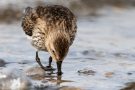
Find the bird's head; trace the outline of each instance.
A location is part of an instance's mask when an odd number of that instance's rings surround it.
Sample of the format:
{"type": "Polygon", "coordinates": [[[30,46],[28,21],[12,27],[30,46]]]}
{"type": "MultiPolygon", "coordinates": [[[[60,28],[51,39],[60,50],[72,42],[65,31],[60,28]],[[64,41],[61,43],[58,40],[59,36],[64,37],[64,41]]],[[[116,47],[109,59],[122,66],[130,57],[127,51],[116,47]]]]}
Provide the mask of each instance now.
{"type": "Polygon", "coordinates": [[[61,32],[57,33],[53,33],[49,34],[48,39],[46,43],[46,46],[48,51],[53,59],[57,61],[63,61],[67,54],[69,49],[70,43],[69,45],[70,39],[69,41],[69,36],[63,33],[59,33],[61,32]]]}

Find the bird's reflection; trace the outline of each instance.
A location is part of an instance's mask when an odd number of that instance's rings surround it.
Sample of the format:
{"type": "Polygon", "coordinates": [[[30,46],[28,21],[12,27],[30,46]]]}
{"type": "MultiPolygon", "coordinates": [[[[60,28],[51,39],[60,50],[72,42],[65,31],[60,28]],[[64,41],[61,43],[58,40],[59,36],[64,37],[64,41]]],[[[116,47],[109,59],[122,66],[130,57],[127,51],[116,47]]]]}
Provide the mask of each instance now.
{"type": "Polygon", "coordinates": [[[59,85],[63,82],[65,81],[63,79],[62,81],[62,76],[57,76],[57,85],[59,85]]]}
{"type": "Polygon", "coordinates": [[[64,76],[59,76],[55,73],[53,72],[55,71],[50,71],[44,75],[34,75],[30,77],[34,80],[45,81],[46,81],[54,84],[59,86],[63,83],[70,82],[74,82],[70,80],[66,80],[62,79],[63,77],[64,76]]]}
{"type": "Polygon", "coordinates": [[[52,71],[51,72],[49,75],[47,80],[51,82],[53,82],[57,84],[55,85],[59,85],[66,82],[74,82],[70,80],[65,80],[61,78],[64,76],[60,75],[62,76],[55,75],[57,74],[52,71]]]}

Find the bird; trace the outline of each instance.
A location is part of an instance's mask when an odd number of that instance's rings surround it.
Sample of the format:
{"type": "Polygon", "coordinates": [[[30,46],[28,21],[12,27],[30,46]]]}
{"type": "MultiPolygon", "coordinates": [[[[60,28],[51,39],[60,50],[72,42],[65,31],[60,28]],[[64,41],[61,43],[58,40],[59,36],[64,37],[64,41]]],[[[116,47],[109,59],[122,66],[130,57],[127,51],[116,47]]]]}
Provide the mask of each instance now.
{"type": "Polygon", "coordinates": [[[62,63],[69,51],[70,46],[72,45],[74,40],[76,36],[77,30],[77,19],[73,12],[66,7],[61,5],[43,5],[45,6],[30,7],[26,7],[24,10],[23,16],[22,19],[22,23],[21,25],[24,32],[30,39],[31,44],[35,49],[36,47],[36,58],[35,58],[40,67],[46,71],[48,68],[52,69],[51,62],[52,64],[52,61],[56,62],[57,68],[57,75],[62,75],[63,73],[61,69],[62,69],[62,63]],[[40,59],[38,53],[40,51],[44,51],[49,53],[50,55],[49,59],[48,66],[44,67],[40,61],[40,59]]]}

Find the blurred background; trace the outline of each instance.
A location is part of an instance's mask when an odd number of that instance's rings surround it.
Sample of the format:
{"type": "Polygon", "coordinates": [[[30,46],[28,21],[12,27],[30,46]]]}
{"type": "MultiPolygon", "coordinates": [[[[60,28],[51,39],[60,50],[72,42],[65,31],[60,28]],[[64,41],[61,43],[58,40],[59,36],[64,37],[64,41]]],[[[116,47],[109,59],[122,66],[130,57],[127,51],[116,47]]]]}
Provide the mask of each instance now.
{"type": "Polygon", "coordinates": [[[30,6],[35,7],[39,5],[52,4],[57,4],[65,6],[69,8],[77,15],[75,16],[82,17],[97,16],[101,16],[99,15],[103,13],[99,11],[104,8],[106,8],[113,7],[111,8],[119,9],[133,7],[135,6],[135,0],[18,0],[20,1],[16,0],[0,0],[0,7],[1,5],[0,12],[0,22],[6,22],[19,21],[21,19],[24,8],[27,8],[25,7],[30,6]]]}
{"type": "MultiPolygon", "coordinates": [[[[0,90],[25,90],[29,89],[34,90],[135,90],[135,0],[0,0],[0,90]],[[41,5],[47,5],[50,4],[56,4],[65,6],[69,8],[77,17],[77,25],[78,29],[76,38],[73,45],[71,47],[67,57],[65,58],[62,69],[64,73],[61,78],[56,76],[56,71],[51,75],[41,69],[35,60],[35,50],[30,44],[29,40],[26,38],[21,26],[21,20],[24,9],[29,6],[34,7],[41,5]]],[[[44,52],[40,52],[40,57],[43,64],[46,65],[48,64],[48,60],[49,54],[44,52]]],[[[55,62],[53,62],[53,66],[56,68],[55,62]]]]}

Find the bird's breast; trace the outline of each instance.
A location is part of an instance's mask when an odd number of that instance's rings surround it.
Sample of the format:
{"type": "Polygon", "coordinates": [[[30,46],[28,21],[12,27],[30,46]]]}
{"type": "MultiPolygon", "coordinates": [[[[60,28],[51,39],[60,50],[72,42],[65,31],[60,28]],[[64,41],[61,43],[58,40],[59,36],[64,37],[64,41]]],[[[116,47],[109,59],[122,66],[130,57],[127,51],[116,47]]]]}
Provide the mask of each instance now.
{"type": "Polygon", "coordinates": [[[45,42],[45,38],[43,37],[45,37],[44,33],[40,32],[35,32],[37,31],[33,32],[32,41],[31,43],[37,50],[46,51],[45,42]]]}

